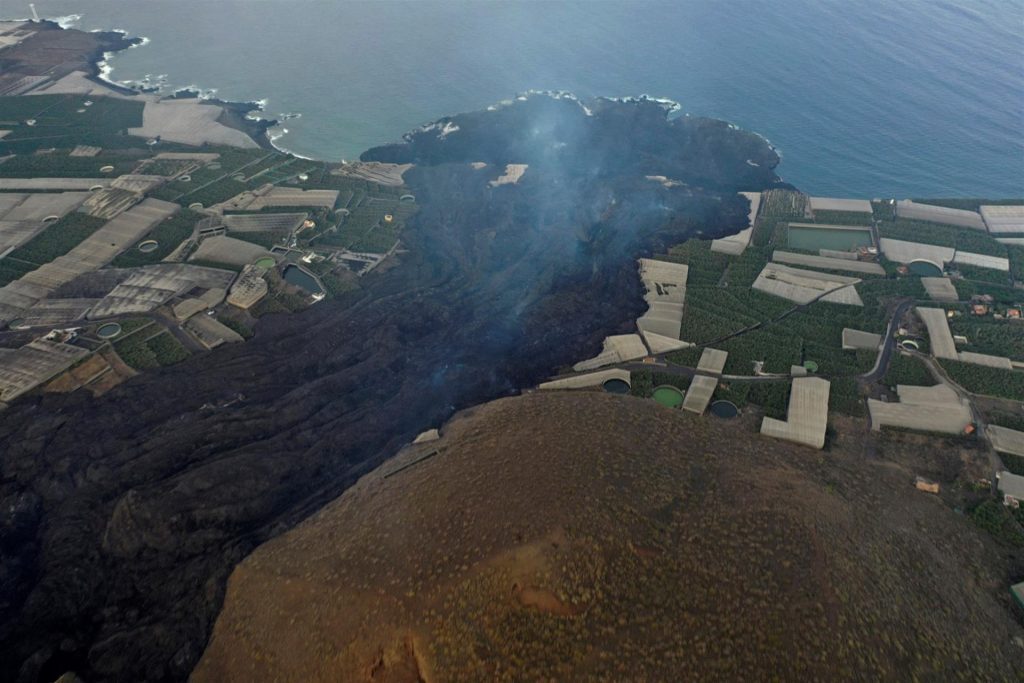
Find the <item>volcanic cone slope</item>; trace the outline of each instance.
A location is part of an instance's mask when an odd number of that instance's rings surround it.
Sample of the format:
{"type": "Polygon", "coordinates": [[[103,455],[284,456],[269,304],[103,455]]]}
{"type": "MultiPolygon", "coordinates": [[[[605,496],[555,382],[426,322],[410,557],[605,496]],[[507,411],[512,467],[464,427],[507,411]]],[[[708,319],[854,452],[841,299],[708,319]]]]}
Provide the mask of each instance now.
{"type": "Polygon", "coordinates": [[[727,438],[738,427],[660,408],[649,401],[592,393],[552,392],[505,399],[462,412],[444,429],[441,441],[408,448],[297,528],[261,547],[236,568],[210,644],[193,677],[197,681],[254,680],[327,681],[760,680],[770,672],[779,680],[906,680],[935,674],[1010,681],[1021,664],[1021,650],[1011,643],[1018,626],[989,590],[995,554],[969,523],[928,496],[913,491],[906,472],[893,465],[865,460],[853,440],[823,458],[809,450],[758,436],[727,438]]]}

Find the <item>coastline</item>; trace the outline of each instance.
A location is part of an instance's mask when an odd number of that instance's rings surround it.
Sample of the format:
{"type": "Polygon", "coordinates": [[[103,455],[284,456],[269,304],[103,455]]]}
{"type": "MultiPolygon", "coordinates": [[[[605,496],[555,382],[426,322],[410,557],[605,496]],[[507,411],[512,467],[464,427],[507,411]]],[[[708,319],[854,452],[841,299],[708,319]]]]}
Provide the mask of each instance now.
{"type": "MultiPolygon", "coordinates": [[[[124,29],[110,29],[89,31],[100,38],[103,44],[87,56],[89,69],[86,77],[91,81],[122,95],[136,96],[155,95],[165,99],[198,99],[221,107],[223,111],[217,122],[242,132],[262,148],[304,158],[273,143],[281,135],[275,136],[272,130],[280,125],[279,120],[256,115],[265,111],[266,100],[232,101],[210,96],[200,89],[191,87],[177,89],[169,96],[160,95],[157,89],[119,81],[112,76],[113,68],[110,64],[110,59],[119,53],[134,48],[143,47],[150,43],[149,38],[132,36],[124,29]]],[[[70,15],[66,17],[45,18],[40,21],[49,30],[80,30],[73,27],[79,15],[70,15]]]]}

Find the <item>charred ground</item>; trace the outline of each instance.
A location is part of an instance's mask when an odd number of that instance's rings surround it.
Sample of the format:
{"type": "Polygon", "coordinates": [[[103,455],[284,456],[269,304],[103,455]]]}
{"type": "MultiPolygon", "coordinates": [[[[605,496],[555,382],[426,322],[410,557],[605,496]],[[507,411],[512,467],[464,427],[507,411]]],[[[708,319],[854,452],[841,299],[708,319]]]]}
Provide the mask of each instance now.
{"type": "Polygon", "coordinates": [[[27,397],[0,415],[0,573],[0,678],[26,681],[49,680],[72,668],[89,680],[182,680],[198,660],[220,606],[228,572],[252,549],[318,509],[421,430],[439,424],[457,408],[510,393],[597,349],[604,335],[624,329],[644,307],[633,259],[702,231],[710,237],[745,225],[747,206],[734,192],[775,186],[777,157],[763,140],[719,122],[683,118],[670,122],[656,102],[601,102],[589,117],[575,101],[539,96],[473,116],[473,124],[429,143],[421,131],[407,145],[371,151],[366,157],[392,160],[405,152],[420,164],[405,176],[422,209],[404,237],[408,251],[390,272],[375,274],[361,299],[325,302],[300,315],[265,318],[250,342],[133,379],[97,400],[80,393],[27,397]],[[509,163],[532,164],[518,184],[491,188],[489,182],[509,163]],[[668,189],[645,175],[666,175],[682,183],[668,189]],[[489,162],[479,170],[464,162],[489,162]]]}

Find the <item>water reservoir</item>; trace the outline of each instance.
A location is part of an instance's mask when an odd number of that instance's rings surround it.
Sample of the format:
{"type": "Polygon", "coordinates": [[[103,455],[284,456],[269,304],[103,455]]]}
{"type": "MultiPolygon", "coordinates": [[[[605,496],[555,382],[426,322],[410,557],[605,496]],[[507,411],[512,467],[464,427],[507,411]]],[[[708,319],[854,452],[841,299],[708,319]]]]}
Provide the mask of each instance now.
{"type": "Polygon", "coordinates": [[[719,400],[712,403],[709,408],[711,414],[719,418],[726,419],[731,419],[737,417],[739,413],[738,408],[732,402],[724,400],[719,400]]]}
{"type": "Polygon", "coordinates": [[[121,333],[122,329],[121,325],[115,322],[107,323],[101,326],[97,330],[97,336],[103,339],[110,339],[116,337],[121,333]]]}
{"type": "Polygon", "coordinates": [[[630,391],[630,385],[625,381],[621,379],[609,379],[603,383],[603,387],[606,392],[616,394],[628,394],[630,391]]]}
{"type": "Polygon", "coordinates": [[[283,277],[286,281],[299,287],[312,294],[317,294],[323,292],[314,278],[297,266],[293,265],[288,265],[283,272],[283,277]]]}
{"type": "Polygon", "coordinates": [[[943,273],[942,269],[938,267],[933,263],[926,261],[913,261],[908,264],[908,269],[911,274],[923,277],[940,277],[943,273]]]}
{"type": "Polygon", "coordinates": [[[654,400],[665,407],[676,408],[682,405],[683,401],[683,393],[676,387],[669,385],[662,385],[654,389],[653,394],[654,400]]]}

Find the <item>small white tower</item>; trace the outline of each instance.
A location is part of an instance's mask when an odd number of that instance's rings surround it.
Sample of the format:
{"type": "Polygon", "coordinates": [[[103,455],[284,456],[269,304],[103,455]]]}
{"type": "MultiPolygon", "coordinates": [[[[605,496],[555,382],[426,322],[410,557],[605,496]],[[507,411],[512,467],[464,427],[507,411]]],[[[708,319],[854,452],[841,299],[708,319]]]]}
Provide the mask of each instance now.
{"type": "Polygon", "coordinates": [[[39,16],[36,10],[34,3],[29,3],[29,6],[32,12],[33,18],[34,21],[37,22],[41,21],[39,16]]]}

